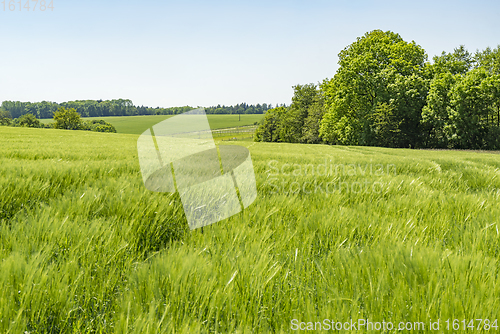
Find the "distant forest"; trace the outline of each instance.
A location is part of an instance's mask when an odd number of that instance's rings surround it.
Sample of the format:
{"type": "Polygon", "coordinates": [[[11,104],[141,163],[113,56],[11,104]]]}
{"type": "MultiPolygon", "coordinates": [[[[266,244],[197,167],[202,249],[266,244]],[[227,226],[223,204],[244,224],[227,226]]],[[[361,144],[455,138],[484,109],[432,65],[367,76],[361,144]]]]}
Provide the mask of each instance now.
{"type": "MultiPolygon", "coordinates": [[[[54,113],[61,107],[68,108],[73,108],[83,117],[129,116],[142,115],[174,115],[186,112],[196,108],[188,106],[164,108],[157,107],[155,108],[144,106],[135,106],[130,99],[118,99],[114,100],[81,100],[58,103],[45,101],[37,102],[3,101],[0,108],[9,112],[12,118],[17,118],[26,114],[31,114],[40,119],[48,118],[52,118],[54,113]]],[[[219,105],[205,108],[206,114],[263,114],[269,109],[273,108],[272,104],[263,104],[251,105],[244,103],[231,106],[224,106],[219,105]]]]}

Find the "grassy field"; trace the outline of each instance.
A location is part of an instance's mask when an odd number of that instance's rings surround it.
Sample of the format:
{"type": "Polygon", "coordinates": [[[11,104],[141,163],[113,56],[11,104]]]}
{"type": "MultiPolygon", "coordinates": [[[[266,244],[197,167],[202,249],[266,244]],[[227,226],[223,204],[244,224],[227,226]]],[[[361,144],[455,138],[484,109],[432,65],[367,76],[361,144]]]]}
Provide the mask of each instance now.
{"type": "MultiPolygon", "coordinates": [[[[440,321],[440,332],[446,332],[446,319],[460,319],[488,319],[491,326],[499,316],[500,302],[499,266],[500,248],[499,236],[500,154],[458,151],[432,151],[359,147],[242,142],[251,152],[257,180],[258,196],[254,203],[241,213],[200,230],[189,231],[178,195],[151,193],[144,188],[137,159],[136,135],[94,133],[90,132],[0,127],[0,330],[4,333],[281,333],[291,332],[293,323],[359,320],[418,326],[415,322],[423,322],[425,328],[413,332],[429,332],[429,321],[440,321]]],[[[358,332],[382,332],[362,329],[358,332]]]]}
{"type": "MultiPolygon", "coordinates": [[[[94,117],[82,118],[85,120],[102,119],[112,124],[116,129],[118,133],[133,134],[140,134],[150,127],[172,116],[162,115],[154,115],[152,116],[132,116],[110,117],[94,117]]],[[[238,115],[207,115],[211,129],[218,129],[252,125],[262,119],[264,115],[262,114],[254,114],[250,115],[241,115],[241,121],[238,115]]],[[[53,122],[53,119],[41,119],[40,121],[45,124],[53,122]]]]}

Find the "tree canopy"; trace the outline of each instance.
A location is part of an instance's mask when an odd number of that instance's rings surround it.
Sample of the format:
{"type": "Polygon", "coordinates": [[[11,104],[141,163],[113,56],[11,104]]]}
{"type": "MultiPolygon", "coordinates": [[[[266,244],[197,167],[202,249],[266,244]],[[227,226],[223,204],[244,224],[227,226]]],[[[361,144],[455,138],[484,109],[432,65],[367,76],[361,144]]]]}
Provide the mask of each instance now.
{"type": "Polygon", "coordinates": [[[330,144],[383,146],[390,147],[427,147],[450,148],[500,149],[500,89],[500,46],[495,49],[488,48],[472,54],[462,45],[448,53],[444,52],[429,62],[425,50],[413,41],[408,43],[399,34],[389,31],[374,30],[358,38],[339,53],[339,67],[333,78],[326,79],[318,86],[312,84],[295,86],[291,107],[269,111],[257,132],[255,140],[312,143],[322,142],[330,144]]]}
{"type": "Polygon", "coordinates": [[[81,121],[80,116],[76,111],[76,109],[72,108],[67,109],[61,106],[54,114],[53,118],[55,122],[54,124],[54,128],[58,129],[75,130],[80,129],[80,125],[81,121]]]}

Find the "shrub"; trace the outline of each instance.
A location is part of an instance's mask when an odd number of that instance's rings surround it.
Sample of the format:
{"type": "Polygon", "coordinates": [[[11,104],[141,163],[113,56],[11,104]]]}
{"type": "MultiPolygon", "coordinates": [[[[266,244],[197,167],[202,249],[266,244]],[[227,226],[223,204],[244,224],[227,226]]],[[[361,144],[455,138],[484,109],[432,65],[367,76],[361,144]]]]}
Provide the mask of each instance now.
{"type": "Polygon", "coordinates": [[[113,125],[109,124],[102,125],[98,125],[93,131],[100,132],[105,132],[116,133],[116,130],[113,125]]]}
{"type": "Polygon", "coordinates": [[[76,109],[72,108],[67,109],[62,107],[55,112],[53,117],[55,122],[54,124],[54,128],[59,129],[76,130],[80,129],[81,121],[80,116],[81,115],[77,113],[76,109]]]}
{"type": "Polygon", "coordinates": [[[103,120],[92,120],[88,121],[82,121],[81,124],[80,128],[81,130],[85,130],[99,132],[107,132],[116,133],[116,130],[113,125],[103,120]]]}
{"type": "Polygon", "coordinates": [[[27,127],[38,128],[42,127],[42,125],[38,119],[32,114],[28,113],[18,118],[17,122],[17,126],[23,127],[27,127]]]}

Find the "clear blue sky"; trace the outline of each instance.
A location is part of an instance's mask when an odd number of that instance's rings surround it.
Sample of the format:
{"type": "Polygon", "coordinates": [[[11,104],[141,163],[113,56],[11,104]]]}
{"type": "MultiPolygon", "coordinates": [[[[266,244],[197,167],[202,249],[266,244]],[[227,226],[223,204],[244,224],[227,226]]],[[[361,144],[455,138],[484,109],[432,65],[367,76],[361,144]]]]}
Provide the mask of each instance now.
{"type": "Polygon", "coordinates": [[[207,106],[219,104],[254,103],[290,103],[294,84],[316,83],[334,75],[337,68],[337,53],[368,31],[378,29],[395,31],[408,41],[413,40],[427,51],[429,58],[463,44],[471,51],[500,44],[500,1],[490,1],[322,1],[318,0],[288,1],[235,0],[229,1],[137,1],[53,0],[54,10],[29,12],[25,10],[12,12],[0,5],[0,100],[47,101],[63,102],[67,100],[129,98],[137,105],[160,106],[207,106]]]}

